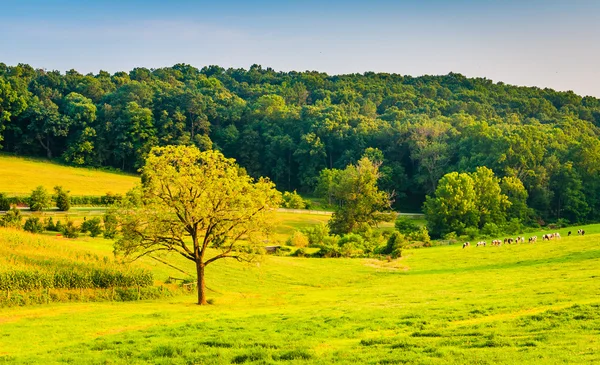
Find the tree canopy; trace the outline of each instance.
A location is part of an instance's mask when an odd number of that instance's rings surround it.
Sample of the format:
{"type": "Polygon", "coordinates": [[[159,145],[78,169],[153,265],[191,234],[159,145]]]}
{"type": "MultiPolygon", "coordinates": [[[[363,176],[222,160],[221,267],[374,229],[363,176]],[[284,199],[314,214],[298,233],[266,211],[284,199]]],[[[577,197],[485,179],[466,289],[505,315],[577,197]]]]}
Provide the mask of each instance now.
{"type": "Polygon", "coordinates": [[[11,66],[0,64],[0,143],[5,151],[18,154],[58,158],[76,165],[103,166],[137,172],[152,147],[171,145],[193,145],[202,150],[217,150],[236,161],[253,177],[268,176],[280,190],[306,192],[314,191],[323,169],[342,169],[357,162],[368,151],[380,151],[380,189],[396,193],[394,208],[406,211],[419,211],[428,194],[433,194],[441,177],[451,172],[470,173],[485,165],[499,178],[519,178],[525,190],[518,199],[524,200],[531,211],[520,209],[522,218],[531,215],[544,222],[566,219],[572,222],[600,221],[600,99],[533,87],[517,87],[483,78],[469,78],[459,74],[415,77],[383,73],[331,75],[314,71],[298,72],[279,72],[256,65],[244,69],[210,66],[200,69],[184,64],[155,69],[136,68],[128,72],[82,74],[73,69],[67,72],[37,70],[26,64],[11,66]]]}
{"type": "Polygon", "coordinates": [[[183,146],[167,146],[152,148],[142,169],[143,183],[139,192],[130,194],[121,207],[119,216],[122,227],[122,236],[115,244],[115,251],[131,258],[162,252],[174,252],[195,263],[198,282],[198,304],[207,304],[205,289],[205,267],[217,260],[231,258],[242,261],[251,259],[253,255],[261,250],[266,231],[272,221],[271,212],[280,205],[281,195],[267,179],[255,180],[249,176],[231,159],[226,158],[218,151],[209,150],[202,152],[195,147],[183,146]]]}

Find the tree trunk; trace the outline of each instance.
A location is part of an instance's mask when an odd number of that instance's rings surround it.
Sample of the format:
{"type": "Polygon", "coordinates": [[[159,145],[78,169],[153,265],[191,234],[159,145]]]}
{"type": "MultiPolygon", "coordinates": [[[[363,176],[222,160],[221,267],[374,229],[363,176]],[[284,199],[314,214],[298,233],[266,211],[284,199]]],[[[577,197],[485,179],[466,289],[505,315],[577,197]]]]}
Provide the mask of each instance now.
{"type": "Polygon", "coordinates": [[[205,265],[200,261],[196,262],[197,276],[197,281],[198,305],[206,305],[208,304],[206,298],[206,288],[205,284],[204,275],[205,265]]]}

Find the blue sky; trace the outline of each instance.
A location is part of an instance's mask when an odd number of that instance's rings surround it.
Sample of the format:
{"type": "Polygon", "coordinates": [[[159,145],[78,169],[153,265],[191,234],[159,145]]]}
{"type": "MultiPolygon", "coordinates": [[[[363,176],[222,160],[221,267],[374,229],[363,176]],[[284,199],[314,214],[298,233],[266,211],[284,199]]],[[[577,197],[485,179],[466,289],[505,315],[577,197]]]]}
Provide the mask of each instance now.
{"type": "Polygon", "coordinates": [[[84,73],[105,70],[113,72],[139,67],[156,68],[185,62],[198,67],[215,64],[225,67],[248,67],[255,63],[278,70],[315,70],[336,74],[371,71],[414,75],[445,74],[451,71],[513,84],[555,88],[600,97],[600,1],[584,0],[558,1],[425,0],[417,1],[267,1],[142,1],[0,0],[0,61],[10,65],[28,63],[35,67],[65,71],[72,68],[84,73]]]}

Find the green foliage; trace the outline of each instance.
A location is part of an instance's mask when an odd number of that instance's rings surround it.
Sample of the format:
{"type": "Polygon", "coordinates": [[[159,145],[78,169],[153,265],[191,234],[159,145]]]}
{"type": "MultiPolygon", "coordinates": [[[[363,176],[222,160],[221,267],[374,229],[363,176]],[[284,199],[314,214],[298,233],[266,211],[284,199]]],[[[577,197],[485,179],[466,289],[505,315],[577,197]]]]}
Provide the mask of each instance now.
{"type": "Polygon", "coordinates": [[[198,282],[198,304],[206,304],[204,277],[205,267],[215,261],[230,257],[242,261],[251,261],[262,245],[263,236],[271,224],[273,211],[281,204],[281,195],[270,181],[262,178],[257,181],[245,174],[233,160],[225,158],[221,152],[210,150],[201,152],[198,148],[187,146],[168,146],[151,150],[142,169],[141,206],[137,207],[132,199],[124,199],[118,211],[118,217],[123,237],[115,243],[115,252],[132,257],[161,251],[176,252],[195,263],[198,282]]]}
{"type": "Polygon", "coordinates": [[[23,228],[24,230],[33,233],[40,233],[44,231],[44,226],[38,217],[31,217],[26,220],[24,225],[23,228]]]}
{"type": "MultiPolygon", "coordinates": [[[[415,77],[372,73],[333,76],[316,72],[278,72],[255,65],[249,69],[209,67],[200,70],[184,64],[152,70],[138,68],[127,73],[84,75],[72,70],[64,74],[39,70],[23,64],[15,66],[3,66],[0,77],[0,140],[8,152],[51,158],[59,156],[70,164],[109,167],[136,173],[153,146],[194,145],[203,151],[215,149],[236,160],[251,177],[267,176],[285,191],[312,192],[315,188],[332,204],[340,202],[333,196],[331,181],[337,181],[336,172],[366,156],[380,165],[379,189],[395,195],[394,207],[403,211],[419,211],[428,195],[433,195],[441,178],[449,172],[472,172],[484,165],[502,179],[501,190],[511,204],[493,200],[493,177],[483,179],[481,187],[492,182],[492,190],[478,190],[482,201],[501,208],[481,211],[477,227],[481,228],[487,223],[501,224],[515,217],[528,225],[538,219],[551,222],[564,218],[572,222],[598,221],[600,215],[600,100],[542,88],[518,87],[453,73],[447,75],[415,77]],[[502,180],[518,176],[521,183],[502,180]]],[[[432,234],[440,234],[439,229],[432,227],[432,234]]],[[[339,233],[349,230],[342,224],[339,233]]],[[[68,186],[74,194],[77,187],[68,186]]]]}
{"type": "Polygon", "coordinates": [[[396,230],[403,234],[408,235],[419,231],[419,226],[413,222],[413,220],[409,218],[399,215],[396,220],[395,222],[395,226],[396,230]]]}
{"type": "Polygon", "coordinates": [[[95,237],[99,236],[102,232],[101,219],[100,217],[96,217],[89,219],[85,219],[80,228],[81,233],[84,233],[89,232],[91,237],[95,237]]]}
{"type": "Polygon", "coordinates": [[[394,258],[401,257],[403,248],[408,244],[408,241],[402,233],[394,231],[390,236],[384,249],[381,253],[392,256],[394,258]]]}
{"type": "Polygon", "coordinates": [[[57,220],[56,228],[59,229],[63,236],[67,238],[77,238],[79,237],[80,229],[73,221],[69,220],[68,219],[65,225],[60,225],[59,227],[59,223],[57,220]]]}
{"type": "Polygon", "coordinates": [[[0,227],[21,228],[21,222],[23,217],[20,210],[15,207],[10,208],[3,216],[0,216],[0,227]]]}
{"type": "Polygon", "coordinates": [[[306,247],[309,245],[309,239],[303,233],[299,231],[295,231],[292,236],[290,236],[286,242],[286,245],[291,246],[297,247],[301,248],[306,247]]]}
{"type": "Polygon", "coordinates": [[[295,191],[291,192],[284,192],[283,195],[283,202],[282,206],[285,208],[296,209],[304,209],[306,208],[306,204],[305,202],[299,194],[295,191]]]}
{"type": "MultiPolygon", "coordinates": [[[[460,235],[465,234],[470,237],[475,237],[478,230],[489,224],[500,226],[506,222],[507,216],[507,210],[511,205],[509,198],[501,192],[500,181],[491,170],[485,167],[478,167],[476,172],[470,174],[456,172],[445,175],[440,181],[433,197],[428,196],[424,208],[429,227],[436,236],[442,236],[449,232],[455,232],[460,235]]],[[[511,179],[512,186],[518,186],[518,179],[511,179]]],[[[515,197],[516,203],[521,204],[515,197]]]]}
{"type": "Polygon", "coordinates": [[[44,222],[44,230],[49,231],[58,231],[56,232],[60,231],[57,229],[52,217],[48,217],[44,222]]]}
{"type": "Polygon", "coordinates": [[[64,227],[64,226],[60,220],[57,220],[55,226],[53,227],[55,227],[54,231],[63,233],[64,227]]]}
{"type": "Polygon", "coordinates": [[[29,204],[30,210],[35,211],[41,211],[50,207],[51,201],[51,197],[47,191],[43,186],[39,186],[33,190],[29,199],[29,204]]]}
{"type": "Polygon", "coordinates": [[[113,239],[115,238],[118,231],[118,220],[116,214],[113,212],[109,211],[103,215],[103,220],[104,226],[103,237],[107,239],[113,239]]]}
{"type": "Polygon", "coordinates": [[[500,236],[501,232],[500,228],[497,224],[493,223],[485,223],[481,230],[481,234],[488,237],[496,237],[500,236]]]}
{"type": "Polygon", "coordinates": [[[71,205],[71,200],[69,194],[68,196],[69,191],[64,190],[61,186],[55,186],[54,189],[55,193],[54,198],[56,205],[59,211],[67,211],[70,209],[71,205]]]}
{"type": "Polygon", "coordinates": [[[3,193],[0,193],[0,211],[6,211],[10,210],[11,206],[10,201],[7,196],[3,193]]]}
{"type": "Polygon", "coordinates": [[[303,232],[306,236],[308,238],[309,246],[317,246],[322,245],[329,236],[329,228],[327,224],[321,223],[305,229],[304,228],[303,232]]]}
{"type": "Polygon", "coordinates": [[[390,220],[391,216],[382,212],[389,209],[391,198],[389,194],[378,189],[377,184],[379,176],[379,164],[375,163],[364,157],[355,165],[348,165],[345,170],[329,174],[324,174],[325,178],[333,177],[332,181],[324,180],[319,182],[318,186],[331,185],[323,190],[330,191],[337,206],[329,224],[331,232],[335,234],[342,234],[363,231],[384,221],[390,220]]]}

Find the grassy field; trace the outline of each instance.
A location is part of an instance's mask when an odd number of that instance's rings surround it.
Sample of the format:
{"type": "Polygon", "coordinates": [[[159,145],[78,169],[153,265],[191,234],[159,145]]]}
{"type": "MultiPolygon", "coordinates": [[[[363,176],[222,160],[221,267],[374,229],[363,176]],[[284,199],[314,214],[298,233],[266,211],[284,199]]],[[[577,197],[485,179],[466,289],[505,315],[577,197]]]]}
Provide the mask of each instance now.
{"type": "MultiPolygon", "coordinates": [[[[598,363],[600,358],[600,226],[587,226],[585,235],[529,244],[462,249],[458,245],[409,250],[402,259],[390,262],[367,259],[313,259],[270,256],[252,266],[230,262],[218,262],[207,269],[207,282],[214,305],[197,307],[192,294],[166,299],[124,303],[71,303],[4,309],[0,310],[0,363],[155,364],[288,364],[315,363],[394,364],[399,363],[438,364],[598,363]]],[[[98,255],[108,255],[112,249],[110,241],[86,238],[67,242],[98,255]]],[[[179,273],[148,259],[139,263],[151,269],[157,280],[179,273]]],[[[191,272],[192,264],[172,258],[191,272]]]]}
{"type": "Polygon", "coordinates": [[[61,185],[73,195],[103,195],[108,192],[124,194],[140,181],[138,177],[130,175],[106,172],[83,168],[70,167],[52,163],[42,160],[27,159],[19,157],[12,157],[0,154],[0,191],[9,195],[27,195],[40,184],[50,191],[57,185],[61,185]]]}

